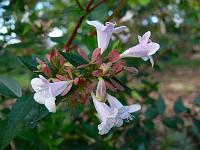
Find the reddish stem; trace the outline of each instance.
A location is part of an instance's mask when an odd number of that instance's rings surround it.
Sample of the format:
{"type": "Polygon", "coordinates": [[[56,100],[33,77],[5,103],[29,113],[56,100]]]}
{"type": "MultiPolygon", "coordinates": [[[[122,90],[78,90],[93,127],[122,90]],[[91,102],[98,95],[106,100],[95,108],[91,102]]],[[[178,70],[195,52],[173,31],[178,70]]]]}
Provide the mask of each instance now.
{"type": "Polygon", "coordinates": [[[78,30],[86,16],[100,5],[107,0],[102,0],[97,3],[91,8],[90,9],[91,4],[92,6],[93,0],[90,0],[86,7],[87,12],[80,17],[71,35],[64,47],[65,50],[68,51],[70,50],[70,47],[72,43],[74,38],[75,38],[76,35],[78,30]]]}

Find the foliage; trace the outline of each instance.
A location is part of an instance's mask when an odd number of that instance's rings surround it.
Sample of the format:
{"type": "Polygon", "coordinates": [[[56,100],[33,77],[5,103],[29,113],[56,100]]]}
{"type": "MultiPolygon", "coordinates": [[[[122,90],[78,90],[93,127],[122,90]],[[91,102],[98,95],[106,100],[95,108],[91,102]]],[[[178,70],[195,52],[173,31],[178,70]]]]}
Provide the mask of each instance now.
{"type": "MultiPolygon", "coordinates": [[[[121,128],[112,129],[115,131],[105,136],[98,135],[97,128],[98,120],[94,116],[95,112],[90,103],[84,104],[64,102],[60,101],[56,114],[48,115],[48,111],[43,106],[38,104],[33,100],[33,96],[30,91],[30,78],[39,72],[33,74],[26,70],[37,70],[36,58],[47,53],[54,48],[62,50],[67,40],[73,31],[78,19],[85,11],[80,8],[75,1],[39,0],[27,0],[29,1],[18,0],[14,1],[4,0],[0,3],[0,17],[0,28],[6,27],[7,32],[0,31],[0,74],[0,145],[1,149],[8,149],[14,145],[19,149],[55,149],[136,149],[140,150],[151,149],[161,149],[166,150],[177,149],[199,149],[200,135],[200,122],[199,113],[200,99],[199,95],[193,102],[193,106],[189,108],[185,106],[184,101],[180,98],[174,103],[172,115],[168,114],[167,105],[164,98],[161,95],[157,98],[151,96],[151,93],[158,92],[158,83],[148,79],[150,73],[145,71],[146,65],[142,66],[142,61],[138,60],[126,59],[126,63],[131,66],[132,63],[141,70],[138,77],[141,81],[141,86],[133,85],[129,80],[133,76],[121,74],[118,79],[125,89],[126,93],[122,92],[116,93],[119,98],[125,103],[127,98],[132,99],[142,104],[142,112],[134,114],[136,118],[121,128]],[[63,31],[63,35],[59,37],[49,37],[48,35],[54,28],[58,28],[63,31]],[[11,103],[8,107],[5,103],[11,103]],[[131,92],[129,87],[134,88],[131,92]],[[15,103],[11,110],[10,106],[15,103]]],[[[169,1],[151,0],[136,0],[126,1],[126,3],[119,12],[115,14],[115,9],[122,3],[112,0],[105,2],[91,12],[85,19],[103,21],[107,20],[107,16],[114,14],[113,20],[120,24],[126,25],[130,28],[123,34],[135,37],[139,33],[143,33],[150,29],[154,35],[153,39],[157,39],[161,46],[161,50],[156,58],[156,70],[163,69],[159,62],[164,62],[178,56],[179,53],[187,53],[187,50],[195,50],[195,47],[199,45],[199,37],[200,3],[195,0],[173,0],[169,1]],[[134,13],[133,19],[124,22],[120,21],[128,10],[134,13]],[[173,19],[176,14],[185,19],[177,29],[173,19]]],[[[96,40],[92,29],[87,27],[84,19],[73,42],[73,45],[78,45],[90,56],[96,47],[96,40]]],[[[113,47],[122,51],[136,43],[137,38],[131,38],[123,44],[119,44],[122,38],[115,36],[118,42],[111,42],[109,49],[113,49],[113,47]]],[[[62,54],[66,59],[72,63],[81,62],[80,57],[74,53],[62,54]]],[[[86,6],[88,1],[80,0],[81,6],[86,6]]],[[[98,0],[93,1],[97,4],[98,0]]]]}

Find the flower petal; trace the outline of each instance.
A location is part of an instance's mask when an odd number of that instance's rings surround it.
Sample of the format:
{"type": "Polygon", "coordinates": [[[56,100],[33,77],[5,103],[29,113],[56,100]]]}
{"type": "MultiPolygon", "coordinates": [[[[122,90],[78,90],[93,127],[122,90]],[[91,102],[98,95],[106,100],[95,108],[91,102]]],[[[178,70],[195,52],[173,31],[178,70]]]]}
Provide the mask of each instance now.
{"type": "Polygon", "coordinates": [[[34,100],[40,104],[44,104],[47,97],[48,98],[50,96],[49,93],[49,89],[44,89],[46,90],[42,90],[35,93],[33,99],[34,97],[34,100]]]}
{"type": "Polygon", "coordinates": [[[118,109],[122,107],[124,106],[118,101],[120,100],[118,100],[114,97],[108,94],[107,93],[107,98],[110,106],[112,109],[117,108],[118,109]]]}
{"type": "Polygon", "coordinates": [[[62,93],[66,88],[69,84],[71,82],[69,81],[60,81],[58,82],[50,83],[49,85],[49,89],[52,96],[55,97],[62,93]]]}
{"type": "Polygon", "coordinates": [[[50,97],[45,100],[45,105],[49,112],[56,112],[56,108],[55,99],[56,101],[55,97],[50,97]]]}
{"type": "Polygon", "coordinates": [[[147,61],[149,58],[150,57],[140,57],[145,61],[147,61]]]}
{"type": "Polygon", "coordinates": [[[141,109],[141,105],[137,104],[133,104],[133,105],[128,106],[128,110],[129,108],[128,112],[131,113],[138,111],[141,109]]]}
{"type": "Polygon", "coordinates": [[[119,33],[123,31],[128,27],[125,26],[121,26],[113,29],[115,30],[112,32],[116,33],[119,33]]]}
{"type": "Polygon", "coordinates": [[[159,44],[154,42],[151,42],[147,44],[148,48],[148,54],[149,56],[155,54],[156,52],[160,47],[160,45],[159,44]]]}
{"type": "Polygon", "coordinates": [[[152,65],[153,68],[154,65],[154,61],[152,56],[149,56],[150,61],[152,65]]]}
{"type": "Polygon", "coordinates": [[[147,44],[151,35],[151,32],[149,31],[147,32],[143,35],[139,41],[141,42],[139,43],[147,44]]]}
{"type": "Polygon", "coordinates": [[[43,88],[48,86],[44,81],[39,78],[33,78],[31,81],[32,88],[33,88],[35,92],[36,90],[36,92],[42,89],[43,88]]]}
{"type": "Polygon", "coordinates": [[[101,122],[105,121],[108,116],[112,113],[112,109],[106,104],[102,102],[99,102],[96,98],[94,94],[95,93],[91,93],[94,105],[98,114],[99,118],[101,121],[101,122]]]}
{"type": "Polygon", "coordinates": [[[103,24],[98,21],[88,21],[87,19],[87,23],[92,26],[96,27],[97,29],[101,31],[105,30],[105,26],[103,24]]]}

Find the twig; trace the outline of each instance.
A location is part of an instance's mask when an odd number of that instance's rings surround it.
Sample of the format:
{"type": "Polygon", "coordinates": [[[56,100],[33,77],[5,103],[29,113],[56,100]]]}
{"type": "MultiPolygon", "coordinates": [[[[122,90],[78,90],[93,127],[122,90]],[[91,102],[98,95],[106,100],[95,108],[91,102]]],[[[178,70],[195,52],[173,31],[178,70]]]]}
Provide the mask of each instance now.
{"type": "Polygon", "coordinates": [[[82,11],[84,10],[80,2],[78,1],[80,0],[75,0],[75,1],[79,7],[82,11]]]}
{"type": "MultiPolygon", "coordinates": [[[[102,0],[97,3],[91,8],[88,8],[88,9],[79,19],[70,37],[64,47],[65,50],[68,51],[70,50],[70,47],[72,43],[74,38],[75,38],[76,35],[78,30],[86,16],[100,5],[107,0],[102,0]]],[[[89,7],[92,5],[93,0],[90,0],[86,7],[87,8],[89,4],[89,7]]]]}
{"type": "Polygon", "coordinates": [[[94,1],[95,0],[90,0],[86,7],[87,12],[90,8],[90,7],[94,1]]]}

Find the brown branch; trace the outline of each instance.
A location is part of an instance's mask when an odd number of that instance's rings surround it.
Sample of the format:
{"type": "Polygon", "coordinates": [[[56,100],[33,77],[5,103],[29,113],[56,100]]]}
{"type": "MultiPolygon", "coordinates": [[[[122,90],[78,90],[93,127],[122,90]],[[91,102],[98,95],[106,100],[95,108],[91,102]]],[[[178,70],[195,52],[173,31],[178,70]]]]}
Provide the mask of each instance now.
{"type": "Polygon", "coordinates": [[[94,1],[95,0],[90,0],[86,7],[87,12],[90,8],[90,7],[94,1]]]}
{"type": "Polygon", "coordinates": [[[75,0],[75,1],[79,7],[82,11],[84,10],[80,2],[78,1],[80,0],[75,0]]]}
{"type": "MultiPolygon", "coordinates": [[[[102,0],[97,3],[91,8],[88,8],[88,12],[87,10],[79,19],[70,37],[66,43],[64,47],[65,50],[68,51],[70,50],[70,47],[72,43],[74,38],[75,38],[76,35],[78,30],[86,16],[100,5],[107,0],[102,0]]],[[[89,4],[89,7],[92,5],[93,0],[90,0],[86,7],[87,8],[89,4]]]]}

